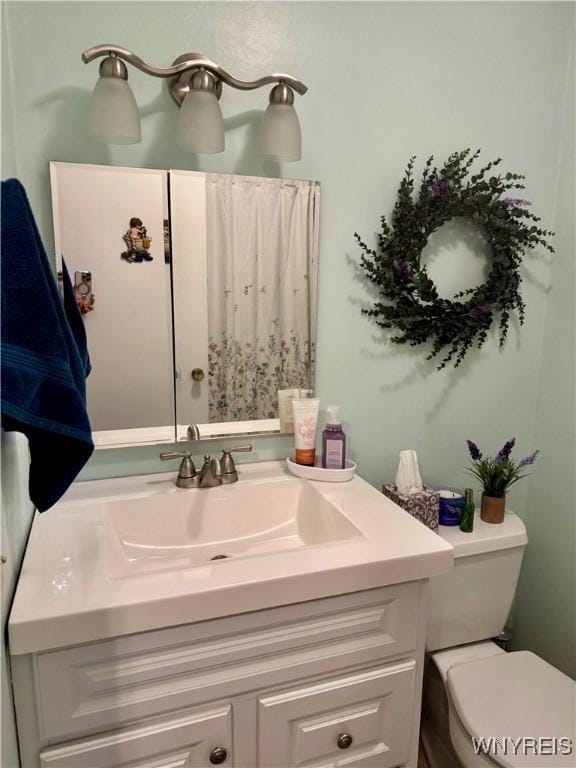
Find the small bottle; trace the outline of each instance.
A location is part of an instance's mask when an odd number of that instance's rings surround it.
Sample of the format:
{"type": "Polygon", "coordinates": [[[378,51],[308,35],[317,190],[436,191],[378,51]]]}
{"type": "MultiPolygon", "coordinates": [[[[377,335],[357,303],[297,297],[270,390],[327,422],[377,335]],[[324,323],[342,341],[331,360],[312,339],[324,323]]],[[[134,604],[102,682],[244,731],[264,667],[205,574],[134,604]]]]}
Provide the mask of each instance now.
{"type": "Polygon", "coordinates": [[[473,531],[474,523],[474,512],[475,508],[473,498],[473,490],[469,488],[465,489],[464,504],[462,508],[459,527],[462,532],[469,533],[473,531]]]}
{"type": "Polygon", "coordinates": [[[327,411],[327,417],[325,429],[323,433],[322,467],[328,469],[344,469],[346,465],[346,436],[342,429],[341,419],[339,414],[340,406],[328,406],[327,411]]]}

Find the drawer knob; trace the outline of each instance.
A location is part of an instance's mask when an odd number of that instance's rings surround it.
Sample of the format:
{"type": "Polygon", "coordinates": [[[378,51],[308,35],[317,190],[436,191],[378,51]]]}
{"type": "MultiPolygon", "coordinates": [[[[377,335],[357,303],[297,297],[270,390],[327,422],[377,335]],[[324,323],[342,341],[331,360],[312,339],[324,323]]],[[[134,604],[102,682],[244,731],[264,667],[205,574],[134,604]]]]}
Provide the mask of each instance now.
{"type": "Polygon", "coordinates": [[[209,757],[210,763],[215,764],[220,764],[226,761],[228,755],[227,750],[223,747],[215,747],[211,752],[209,757]]]}
{"type": "Polygon", "coordinates": [[[353,739],[351,735],[346,733],[342,733],[338,735],[337,744],[338,748],[342,749],[346,749],[350,747],[353,743],[353,739]]]}

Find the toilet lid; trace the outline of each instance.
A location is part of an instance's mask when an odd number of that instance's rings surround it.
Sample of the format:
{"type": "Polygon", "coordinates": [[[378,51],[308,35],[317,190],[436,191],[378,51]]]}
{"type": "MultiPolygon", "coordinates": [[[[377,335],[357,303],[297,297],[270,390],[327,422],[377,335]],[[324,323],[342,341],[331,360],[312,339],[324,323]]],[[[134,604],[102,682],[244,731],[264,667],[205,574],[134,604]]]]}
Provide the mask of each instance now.
{"type": "Polygon", "coordinates": [[[534,766],[576,766],[576,682],[532,653],[523,651],[489,657],[451,667],[447,676],[449,694],[458,716],[471,738],[499,738],[505,749],[493,743],[489,756],[496,764],[510,768],[530,768],[534,766]],[[521,738],[516,753],[513,742],[521,738]],[[526,738],[536,741],[533,747],[530,741],[526,738]],[[571,753],[562,755],[571,747],[571,753]]]}

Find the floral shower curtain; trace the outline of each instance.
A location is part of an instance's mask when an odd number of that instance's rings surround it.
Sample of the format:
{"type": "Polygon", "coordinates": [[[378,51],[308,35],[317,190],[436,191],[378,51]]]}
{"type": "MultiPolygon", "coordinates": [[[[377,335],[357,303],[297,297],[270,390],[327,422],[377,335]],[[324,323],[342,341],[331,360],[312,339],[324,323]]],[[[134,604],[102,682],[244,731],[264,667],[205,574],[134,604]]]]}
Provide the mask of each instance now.
{"type": "Polygon", "coordinates": [[[319,183],[313,182],[206,174],[207,230],[209,354],[209,420],[213,422],[274,418],[278,416],[278,389],[313,387],[319,208],[319,183]]]}

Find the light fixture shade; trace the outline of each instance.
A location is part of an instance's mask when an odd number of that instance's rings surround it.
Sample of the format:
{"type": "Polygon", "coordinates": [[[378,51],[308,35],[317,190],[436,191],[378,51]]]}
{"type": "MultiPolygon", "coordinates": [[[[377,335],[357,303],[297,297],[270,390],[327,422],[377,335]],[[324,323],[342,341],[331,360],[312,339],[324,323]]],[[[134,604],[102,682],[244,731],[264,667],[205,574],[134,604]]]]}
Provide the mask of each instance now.
{"type": "Polygon", "coordinates": [[[301,160],[301,129],[297,114],[293,106],[289,104],[280,104],[270,103],[264,114],[260,128],[258,143],[259,147],[259,154],[269,159],[291,162],[301,160]]]}
{"type": "Polygon", "coordinates": [[[219,153],[224,151],[225,141],[223,116],[215,93],[207,90],[195,90],[191,88],[183,101],[178,119],[177,132],[177,139],[180,146],[184,149],[197,153],[219,153]]]}
{"type": "Polygon", "coordinates": [[[109,144],[132,144],[141,142],[140,116],[135,98],[126,80],[120,77],[100,77],[93,91],[90,107],[88,127],[88,133],[96,141],[109,144]]]}

